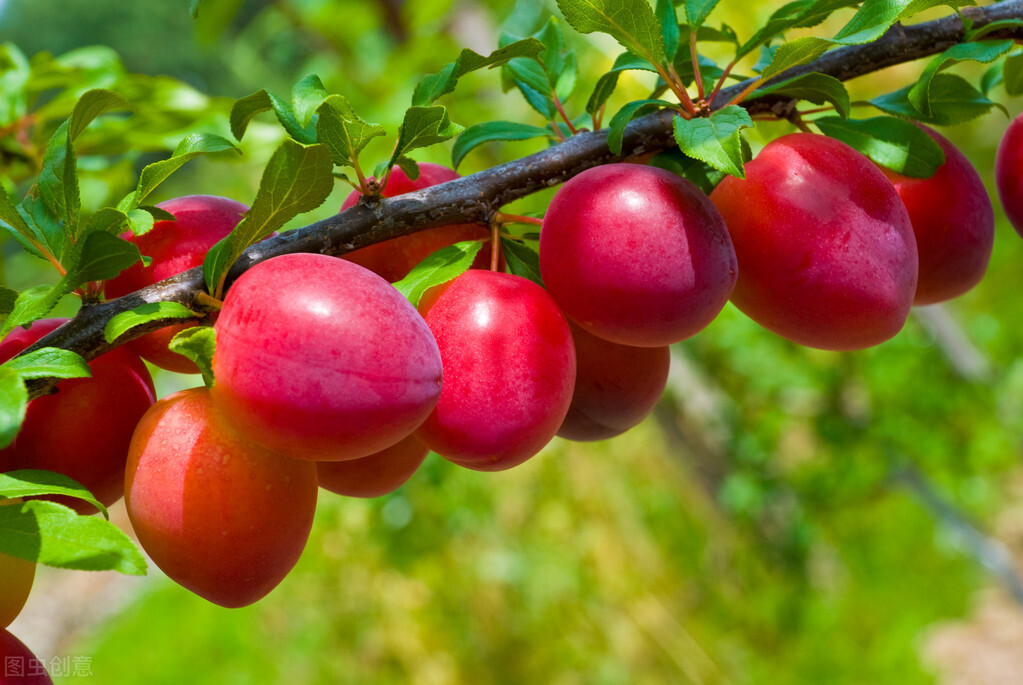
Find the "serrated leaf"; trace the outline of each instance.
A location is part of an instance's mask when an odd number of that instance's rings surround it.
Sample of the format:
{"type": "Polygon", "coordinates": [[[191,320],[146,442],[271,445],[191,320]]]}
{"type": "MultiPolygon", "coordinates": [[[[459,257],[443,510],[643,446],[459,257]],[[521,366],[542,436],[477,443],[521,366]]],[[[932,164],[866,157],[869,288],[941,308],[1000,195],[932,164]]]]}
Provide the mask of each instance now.
{"type": "Polygon", "coordinates": [[[625,129],[629,122],[637,117],[665,107],[674,107],[670,102],[654,99],[646,99],[631,102],[622,107],[612,118],[609,123],[607,141],[609,148],[617,155],[621,156],[625,129]]]}
{"type": "Polygon", "coordinates": [[[1010,56],[1003,61],[1002,80],[1006,93],[1011,96],[1023,95],[1023,54],[1010,56]]]}
{"type": "Polygon", "coordinates": [[[663,62],[665,58],[664,45],[659,22],[647,0],[558,0],[557,5],[571,26],[580,33],[602,32],[611,36],[627,50],[656,64],[663,62]]]}
{"type": "Polygon", "coordinates": [[[965,122],[987,113],[991,108],[996,106],[1005,111],[1004,107],[991,100],[960,76],[940,72],[931,79],[930,93],[931,115],[925,115],[917,110],[907,97],[911,86],[871,99],[870,103],[885,112],[940,126],[954,125],[965,122]]]}
{"type": "Polygon", "coordinates": [[[378,124],[369,124],[356,115],[348,100],[339,95],[331,95],[321,103],[317,110],[316,132],[318,141],[327,146],[334,164],[341,166],[352,166],[360,153],[373,138],[385,135],[384,128],[378,124]]]}
{"type": "Polygon", "coordinates": [[[982,63],[989,63],[995,60],[1012,49],[1015,43],[1011,39],[1001,41],[986,41],[974,43],[961,43],[953,46],[931,60],[923,71],[919,80],[909,90],[908,99],[917,110],[925,115],[931,115],[930,89],[934,76],[940,71],[956,63],[964,61],[974,61],[982,63]]]}
{"type": "Polygon", "coordinates": [[[517,59],[508,62],[504,67],[514,80],[545,96],[549,95],[553,91],[552,86],[549,82],[548,75],[541,64],[533,60],[517,59]]]}
{"type": "Polygon", "coordinates": [[[91,372],[87,363],[81,356],[71,351],[53,347],[44,347],[10,359],[3,364],[4,368],[11,369],[23,380],[45,378],[74,378],[91,377],[91,372]]]}
{"type": "Polygon", "coordinates": [[[81,247],[80,255],[73,271],[69,271],[66,277],[66,286],[69,291],[91,281],[100,281],[115,278],[122,271],[141,259],[141,254],[137,245],[110,233],[96,232],[86,236],[81,247]]]}
{"type": "Polygon", "coordinates": [[[190,160],[202,154],[231,150],[241,154],[241,150],[228,140],[218,135],[203,133],[194,133],[181,140],[169,158],[148,165],[142,170],[136,190],[130,197],[130,201],[126,206],[122,203],[119,208],[127,212],[140,206],[153,190],[190,160]]]}
{"type": "Polygon", "coordinates": [[[537,250],[533,249],[519,241],[509,239],[501,237],[501,244],[505,262],[510,273],[533,281],[543,288],[543,280],[540,272],[539,257],[537,250]]]}
{"type": "Polygon", "coordinates": [[[818,105],[829,103],[833,105],[841,117],[846,118],[850,115],[851,105],[850,98],[847,90],[842,82],[829,75],[814,72],[783,81],[757,90],[749,97],[752,99],[771,94],[781,95],[811,102],[818,105]]]}
{"type": "Polygon", "coordinates": [[[66,286],[66,281],[62,280],[55,285],[49,285],[35,286],[19,293],[11,312],[0,329],[0,340],[18,326],[26,325],[45,316],[56,306],[59,301],[69,290],[66,286]]]}
{"type": "Polygon", "coordinates": [[[113,91],[102,89],[94,89],[85,92],[76,104],[69,120],[69,139],[72,143],[87,127],[93,121],[102,114],[113,111],[129,111],[133,109],[132,105],[119,94],[113,91]]]}
{"type": "Polygon", "coordinates": [[[15,371],[0,365],[0,449],[6,448],[13,442],[23,422],[28,402],[28,393],[21,378],[15,371]]]}
{"type": "Polygon", "coordinates": [[[858,4],[858,0],[799,0],[786,4],[772,14],[761,28],[748,40],[737,49],[736,60],[765,45],[777,36],[792,28],[801,28],[813,26],[820,22],[836,10],[858,4]]]}
{"type": "Polygon", "coordinates": [[[793,67],[811,62],[828,50],[832,46],[832,42],[826,39],[814,37],[803,37],[782,44],[773,51],[771,63],[760,73],[763,78],[768,78],[793,67]]]}
{"type": "Polygon", "coordinates": [[[116,234],[120,232],[130,222],[129,217],[124,211],[109,207],[101,209],[92,215],[86,223],[83,233],[87,235],[89,234],[102,232],[116,234]]]}
{"type": "Polygon", "coordinates": [[[0,221],[6,223],[8,228],[13,229],[14,235],[18,235],[27,240],[33,240],[35,237],[31,229],[9,196],[4,188],[0,185],[0,221]]]}
{"type": "Polygon", "coordinates": [[[112,570],[131,575],[143,575],[147,572],[145,559],[124,532],[107,520],[78,514],[68,507],[48,501],[31,500],[0,507],[0,552],[13,556],[60,568],[91,571],[112,570]]]}
{"type": "Polygon", "coordinates": [[[268,92],[264,89],[238,99],[233,103],[229,118],[232,135],[240,142],[252,119],[259,114],[272,109],[273,105],[268,92]]]}
{"type": "Polygon", "coordinates": [[[1023,19],[1016,18],[992,21],[979,28],[969,30],[964,36],[962,40],[964,43],[978,41],[983,37],[992,33],[1006,30],[1010,30],[1023,28],[1023,19]]]}
{"type": "Polygon", "coordinates": [[[410,271],[404,278],[393,284],[414,306],[418,306],[421,297],[429,288],[446,283],[460,275],[470,268],[483,244],[479,241],[463,241],[443,248],[431,254],[410,271]]]}
{"type": "Polygon", "coordinates": [[[708,118],[695,118],[687,121],[679,115],[674,118],[674,135],[679,147],[686,155],[705,162],[714,168],[740,178],[744,178],[744,161],[741,128],[752,127],[753,123],[746,109],[736,105],[731,105],[715,112],[708,118]]]}
{"type": "Polygon", "coordinates": [[[68,135],[69,124],[65,121],[54,133],[47,146],[38,180],[38,188],[40,203],[49,215],[53,217],[68,242],[73,241],[77,227],[80,199],[76,158],[71,139],[68,135]]]}
{"type": "Polygon", "coordinates": [[[446,108],[442,106],[433,106],[429,107],[412,107],[406,110],[403,122],[399,128],[398,141],[391,157],[391,163],[412,150],[425,147],[449,140],[460,133],[465,128],[451,122],[446,108]]]}
{"type": "Polygon", "coordinates": [[[412,106],[428,106],[444,95],[453,91],[461,77],[475,70],[502,65],[514,58],[534,58],[544,50],[545,46],[534,38],[527,38],[504,46],[486,56],[481,55],[469,49],[463,49],[456,61],[445,66],[440,72],[423,77],[416,86],[412,98],[412,106]]]}
{"type": "Polygon", "coordinates": [[[308,128],[319,106],[329,96],[320,78],[313,73],[304,77],[293,86],[292,95],[293,109],[298,124],[304,128],[308,128]]]}
{"type": "Polygon", "coordinates": [[[718,4],[719,0],[687,0],[684,4],[685,12],[689,26],[693,29],[699,28],[704,22],[716,5],[718,4]]]}
{"type": "Polygon", "coordinates": [[[19,213],[29,228],[39,249],[35,250],[36,255],[45,258],[43,252],[56,258],[62,255],[71,244],[68,235],[64,233],[64,224],[46,205],[40,195],[40,190],[38,185],[31,187],[29,191],[18,206],[19,213]]]}
{"type": "Polygon", "coordinates": [[[273,233],[299,214],[319,207],[326,199],[333,188],[332,163],[329,149],[323,144],[304,145],[286,138],[274,152],[264,169],[259,189],[251,207],[229,236],[219,242],[208,252],[203,264],[204,276],[208,287],[215,295],[222,278],[230,267],[246,248],[273,233]]]}
{"type": "Polygon", "coordinates": [[[109,518],[107,508],[101,503],[83,486],[77,481],[64,474],[51,471],[31,469],[21,469],[0,474],[0,497],[9,498],[24,498],[48,495],[60,495],[72,497],[86,501],[102,513],[105,518],[109,518]]]}
{"type": "Polygon", "coordinates": [[[649,165],[665,169],[683,177],[697,185],[705,194],[709,195],[727,174],[712,168],[704,162],[689,157],[676,148],[670,148],[657,154],[650,160],[649,165]]]}
{"type": "Polygon", "coordinates": [[[181,354],[193,362],[200,369],[206,388],[212,388],[215,382],[212,364],[216,345],[216,332],[213,326],[197,326],[184,329],[174,336],[167,348],[176,353],[181,354]]]}
{"type": "Polygon", "coordinates": [[[130,330],[136,327],[152,321],[171,319],[190,319],[199,315],[178,302],[162,302],[146,303],[128,311],[119,313],[108,321],[104,329],[104,337],[107,343],[113,343],[119,338],[130,330]]]}
{"type": "Polygon", "coordinates": [[[917,126],[905,119],[883,116],[860,120],[843,119],[838,117],[817,118],[814,122],[824,134],[844,142],[867,156],[878,164],[906,176],[921,178],[930,177],[945,160],[945,155],[938,143],[917,126]]]}
{"type": "Polygon", "coordinates": [[[466,155],[474,148],[485,143],[495,141],[517,141],[543,137],[544,138],[555,139],[551,131],[545,128],[517,122],[497,121],[469,126],[457,138],[452,149],[452,165],[457,168],[466,155]]]}
{"type": "MultiPolygon", "coordinates": [[[[405,174],[410,181],[414,181],[418,179],[420,174],[420,169],[418,163],[413,159],[405,156],[401,156],[396,160],[394,165],[400,168],[405,174]]],[[[386,173],[387,163],[383,163],[380,168],[376,171],[377,176],[379,177],[386,173]]]]}
{"type": "Polygon", "coordinates": [[[613,92],[617,84],[620,73],[627,70],[642,70],[656,73],[656,68],[648,61],[631,53],[626,52],[617,57],[611,70],[600,77],[586,105],[586,112],[593,117],[602,108],[613,92]]]}

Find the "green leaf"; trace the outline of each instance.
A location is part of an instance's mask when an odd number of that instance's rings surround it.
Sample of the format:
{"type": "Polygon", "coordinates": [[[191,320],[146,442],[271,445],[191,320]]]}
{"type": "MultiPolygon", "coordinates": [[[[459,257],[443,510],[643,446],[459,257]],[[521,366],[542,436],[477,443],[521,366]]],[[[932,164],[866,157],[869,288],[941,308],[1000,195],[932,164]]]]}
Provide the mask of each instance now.
{"type": "Polygon", "coordinates": [[[140,206],[153,190],[190,160],[202,154],[232,150],[241,155],[241,150],[228,140],[218,135],[202,133],[194,133],[181,140],[169,158],[148,165],[142,170],[136,190],[129,197],[127,204],[123,202],[117,207],[126,212],[140,206]]]}
{"type": "Polygon", "coordinates": [[[799,0],[786,4],[772,14],[761,28],[746,42],[737,49],[736,60],[769,43],[772,39],[790,29],[810,27],[818,24],[836,10],[858,4],[858,0],[799,0]]]}
{"type": "Polygon", "coordinates": [[[796,77],[757,90],[749,97],[752,99],[771,94],[779,95],[807,101],[820,105],[827,103],[832,104],[841,117],[846,118],[850,115],[851,106],[850,97],[843,83],[832,76],[815,72],[796,77]]]}
{"type": "Polygon", "coordinates": [[[269,93],[264,89],[251,94],[242,98],[237,99],[232,106],[229,118],[232,135],[240,142],[252,119],[257,115],[274,108],[269,93]]]}
{"type": "Polygon", "coordinates": [[[265,167],[257,194],[250,209],[229,236],[219,242],[208,252],[203,265],[205,280],[210,291],[215,293],[222,278],[233,263],[247,247],[265,238],[299,214],[316,208],[324,202],[333,188],[332,164],[329,149],[324,145],[304,145],[286,138],[277,148],[265,167]]]}
{"type": "Polygon", "coordinates": [[[69,121],[69,140],[73,143],[89,124],[99,116],[110,111],[131,111],[134,107],[119,94],[113,91],[102,89],[93,89],[84,93],[75,106],[69,121]]]}
{"type": "MultiPolygon", "coordinates": [[[[68,243],[72,242],[77,229],[80,207],[80,199],[76,158],[71,139],[68,135],[69,123],[65,122],[56,131],[51,138],[44,155],[42,168],[39,175],[38,184],[39,197],[45,210],[55,220],[68,243]]],[[[62,245],[55,254],[59,255],[64,250],[62,245]]]]}
{"type": "Polygon", "coordinates": [[[107,508],[101,503],[83,486],[77,481],[64,474],[51,471],[31,469],[21,469],[0,474],[0,497],[9,498],[24,498],[48,495],[60,495],[72,497],[86,501],[100,511],[105,518],[109,518],[107,508]]]}
{"type": "Polygon", "coordinates": [[[22,380],[45,378],[72,378],[91,377],[91,371],[86,361],[79,355],[71,351],[53,347],[44,347],[13,358],[4,363],[3,367],[15,371],[22,380]]]}
{"type": "MultiPolygon", "coordinates": [[[[130,225],[130,217],[123,211],[110,207],[106,207],[101,209],[92,215],[87,222],[83,233],[86,235],[102,232],[114,234],[119,234],[125,225],[130,225]]],[[[150,218],[150,224],[152,224],[151,216],[150,218]]]]}
{"type": "Polygon", "coordinates": [[[697,118],[686,120],[679,116],[674,117],[674,135],[679,147],[686,155],[705,162],[713,168],[744,179],[744,161],[741,129],[753,126],[752,119],[744,108],[737,105],[731,105],[715,112],[708,118],[697,118]]]}
{"type": "Polygon", "coordinates": [[[13,232],[14,237],[20,236],[25,240],[35,240],[33,232],[9,196],[4,188],[0,185],[0,221],[5,222],[13,232]]]}
{"type": "Polygon", "coordinates": [[[453,166],[457,168],[466,155],[474,148],[485,143],[495,141],[516,141],[537,138],[545,138],[554,139],[552,132],[545,128],[517,122],[497,121],[471,126],[465,129],[455,141],[452,151],[452,158],[453,166]]]}
{"type": "Polygon", "coordinates": [[[399,128],[398,141],[390,159],[390,163],[394,163],[399,157],[405,155],[411,150],[425,147],[448,140],[459,134],[464,128],[451,122],[446,108],[442,106],[422,107],[413,106],[406,111],[403,122],[399,128]]]}
{"type": "Polygon", "coordinates": [[[871,99],[870,103],[885,112],[940,126],[960,124],[987,113],[991,108],[996,106],[1005,111],[1004,107],[991,100],[960,76],[940,72],[931,79],[929,99],[932,111],[928,116],[918,111],[909,100],[908,96],[911,86],[871,99]]]}
{"type": "Polygon", "coordinates": [[[62,280],[55,285],[42,285],[27,289],[19,294],[11,311],[0,330],[0,340],[16,327],[28,324],[45,316],[56,306],[59,301],[70,289],[66,287],[66,281],[62,280]]]}
{"type": "Polygon", "coordinates": [[[617,155],[621,155],[625,129],[629,122],[637,117],[665,107],[674,107],[670,102],[654,99],[647,99],[628,103],[624,106],[614,115],[609,123],[607,141],[609,148],[617,155]]]}
{"type": "Polygon", "coordinates": [[[832,46],[832,42],[826,39],[814,37],[803,37],[785,43],[777,47],[773,52],[773,58],[771,62],[761,73],[762,78],[768,78],[796,66],[809,63],[816,59],[832,46]]]}
{"type": "Polygon", "coordinates": [[[510,273],[533,281],[543,288],[543,281],[540,271],[538,251],[519,241],[501,237],[501,244],[506,264],[510,273]]]}
{"type": "Polygon", "coordinates": [[[446,283],[460,275],[470,268],[483,244],[479,241],[463,241],[443,248],[433,253],[421,262],[406,276],[394,285],[414,306],[418,306],[420,299],[429,288],[446,283]]]}
{"type": "Polygon", "coordinates": [[[1017,96],[1023,94],[1023,54],[1008,57],[1004,60],[1002,74],[1002,80],[1006,93],[1011,96],[1017,96]]]}
{"type": "Polygon", "coordinates": [[[814,122],[824,134],[842,141],[864,154],[878,164],[906,176],[922,178],[930,177],[945,160],[944,152],[934,140],[915,124],[900,118],[883,116],[860,120],[845,119],[838,117],[817,118],[814,122]]]}
{"type": "Polygon", "coordinates": [[[600,77],[586,105],[586,112],[593,116],[601,109],[613,92],[617,84],[620,72],[628,70],[642,70],[656,73],[656,67],[644,59],[627,52],[619,55],[610,71],[600,77]]]}
{"type": "Polygon", "coordinates": [[[6,448],[13,442],[24,420],[26,410],[28,403],[28,394],[23,382],[17,372],[5,366],[0,366],[0,449],[6,448]]]}
{"type": "Polygon", "coordinates": [[[926,116],[931,114],[930,88],[934,77],[938,72],[956,63],[964,61],[974,61],[982,63],[990,63],[1012,49],[1015,41],[1009,40],[1001,41],[988,41],[973,43],[961,43],[953,46],[931,60],[924,70],[916,84],[911,87],[908,94],[908,99],[917,110],[926,116]]]}
{"type": "Polygon", "coordinates": [[[167,348],[176,353],[181,354],[196,364],[200,371],[207,388],[212,388],[215,382],[212,363],[216,345],[216,333],[213,326],[198,326],[187,328],[175,334],[167,348]]]}
{"type": "Polygon", "coordinates": [[[339,166],[352,166],[356,161],[359,154],[372,139],[386,134],[381,125],[367,123],[356,115],[351,105],[342,95],[331,95],[320,104],[317,110],[317,120],[316,125],[317,139],[329,149],[333,163],[339,166]]]}
{"type": "Polygon", "coordinates": [[[442,96],[453,91],[461,77],[473,71],[502,65],[514,58],[534,58],[546,48],[542,43],[534,38],[527,38],[504,46],[485,57],[469,49],[463,49],[456,61],[445,66],[440,72],[423,77],[416,86],[412,98],[412,105],[424,107],[430,105],[442,96]]]}
{"type": "Polygon", "coordinates": [[[97,232],[87,235],[84,239],[74,271],[69,271],[66,277],[66,286],[69,291],[91,281],[100,281],[114,278],[127,268],[142,258],[139,249],[135,244],[109,233],[97,232]]]}
{"type": "Polygon", "coordinates": [[[665,58],[664,45],[659,22],[647,0],[558,0],[557,5],[571,26],[580,33],[602,32],[611,36],[629,51],[655,64],[661,64],[665,58]]]}
{"type": "Polygon", "coordinates": [[[648,165],[665,169],[683,177],[697,185],[705,194],[709,195],[727,174],[711,167],[704,162],[689,157],[677,148],[671,148],[656,154],[650,161],[648,165]]]}
{"type": "Polygon", "coordinates": [[[153,321],[171,319],[190,319],[199,315],[178,302],[162,302],[146,303],[128,311],[119,313],[108,321],[104,329],[104,337],[107,343],[113,343],[119,338],[133,328],[153,321]]]}
{"type": "Polygon", "coordinates": [[[679,22],[676,9],[673,0],[656,0],[655,11],[656,16],[661,26],[666,58],[669,62],[673,61],[679,50],[680,40],[679,22]]]}
{"type": "Polygon", "coordinates": [[[36,250],[37,255],[42,256],[44,250],[49,256],[60,257],[71,245],[69,237],[64,231],[64,224],[51,209],[47,207],[45,202],[42,198],[40,189],[37,184],[31,188],[19,205],[19,213],[27,225],[42,251],[36,250]]]}
{"type": "MultiPolygon", "coordinates": [[[[328,94],[320,78],[313,73],[304,77],[292,88],[292,99],[295,116],[298,123],[304,129],[308,128],[321,103],[327,98],[328,94]]],[[[315,139],[304,142],[316,142],[315,139]]]]}
{"type": "Polygon", "coordinates": [[[700,27],[717,4],[719,0],[687,0],[684,4],[686,16],[691,29],[696,29],[700,27]]]}
{"type": "Polygon", "coordinates": [[[0,286],[0,319],[10,314],[13,309],[18,295],[18,291],[6,287],[0,286]]]}
{"type": "Polygon", "coordinates": [[[1014,18],[994,21],[987,24],[979,28],[969,30],[964,36],[962,40],[964,43],[977,41],[991,33],[1006,30],[1017,30],[1023,27],[1023,19],[1014,18]]]}
{"type": "Polygon", "coordinates": [[[16,504],[0,506],[0,552],[13,556],[60,568],[97,571],[112,570],[131,575],[144,575],[146,571],[146,560],[124,532],[108,521],[96,517],[79,515],[66,506],[43,500],[31,500],[16,504]]]}

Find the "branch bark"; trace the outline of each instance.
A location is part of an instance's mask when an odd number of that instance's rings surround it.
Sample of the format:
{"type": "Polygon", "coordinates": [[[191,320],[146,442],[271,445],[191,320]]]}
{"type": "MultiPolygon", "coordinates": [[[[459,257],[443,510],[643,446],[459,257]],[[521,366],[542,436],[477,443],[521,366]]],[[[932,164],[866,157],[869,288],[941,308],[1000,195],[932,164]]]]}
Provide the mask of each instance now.
{"type": "MultiPolygon", "coordinates": [[[[661,111],[636,120],[627,128],[621,156],[613,154],[606,144],[606,131],[581,133],[560,144],[528,156],[450,182],[370,204],[360,204],[339,214],[262,242],[248,249],[230,271],[227,284],[257,263],[282,254],[308,252],[341,255],[367,245],[435,226],[459,223],[486,223],[493,213],[513,201],[561,183],[588,168],[674,147],[671,112],[661,111]]],[[[817,71],[845,81],[895,65],[934,55],[963,40],[965,30],[959,15],[905,27],[897,25],[875,43],[834,49],[813,62],[781,73],[777,80],[817,71]]],[[[197,268],[117,299],[84,307],[74,318],[25,351],[49,345],[75,351],[90,360],[114,347],[104,340],[104,327],[114,316],[146,303],[171,300],[199,310],[198,295],[205,290],[201,270],[197,268]]],[[[966,8],[961,13],[979,27],[1003,19],[1023,19],[1023,0],[1008,0],[992,6],[966,8]]],[[[784,99],[765,97],[743,103],[752,113],[769,111],[783,103],[784,99]]],[[[118,344],[179,320],[165,320],[138,327],[114,343],[118,344]]],[[[45,379],[33,382],[29,389],[32,398],[51,391],[54,381],[45,379]]],[[[725,103],[748,86],[746,81],[723,90],[716,102],[725,103]]],[[[1016,28],[993,33],[990,37],[1023,39],[1023,30],[1016,28]]]]}

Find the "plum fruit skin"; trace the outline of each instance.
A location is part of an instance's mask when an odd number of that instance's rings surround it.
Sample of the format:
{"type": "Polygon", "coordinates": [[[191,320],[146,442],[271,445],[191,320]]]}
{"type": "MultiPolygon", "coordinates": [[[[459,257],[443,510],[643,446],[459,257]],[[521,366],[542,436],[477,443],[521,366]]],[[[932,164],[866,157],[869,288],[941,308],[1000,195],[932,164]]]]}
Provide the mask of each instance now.
{"type": "Polygon", "coordinates": [[[637,425],[651,412],[663,393],[670,368],[670,347],[636,347],[617,344],[591,334],[569,321],[576,353],[577,371],[571,406],[557,434],[561,437],[576,441],[594,441],[614,437],[637,425]]]}
{"type": "Polygon", "coordinates": [[[377,453],[361,458],[343,461],[317,461],[317,467],[320,487],[339,495],[364,498],[374,498],[393,492],[409,480],[428,455],[429,449],[414,435],[410,435],[397,443],[377,453]]]}
{"type": "Polygon", "coordinates": [[[745,314],[764,327],[800,345],[829,350],[856,350],[888,341],[902,329],[912,305],[918,278],[918,252],[908,212],[891,183],[869,159],[842,142],[815,133],[792,133],[773,140],[745,168],[746,180],[728,175],[711,194],[729,229],[738,258],[739,275],[731,300],[745,314]]]}
{"type": "Polygon", "coordinates": [[[0,671],[0,685],[52,685],[52,681],[45,669],[45,665],[40,661],[24,643],[6,629],[0,628],[0,664],[4,670],[0,671]]]}
{"type": "Polygon", "coordinates": [[[419,306],[439,345],[444,366],[444,387],[435,409],[415,434],[433,451],[462,466],[481,471],[498,471],[520,464],[539,452],[554,436],[568,410],[575,378],[575,354],[567,321],[552,299],[539,285],[516,275],[471,269],[450,282],[428,291],[419,306]]]}
{"type": "MultiPolygon", "coordinates": [[[[135,425],[155,401],[153,381],[145,365],[134,352],[121,345],[89,362],[91,377],[59,380],[56,393],[36,398],[29,403],[23,425],[11,445],[0,451],[0,472],[22,469],[40,469],[60,472],[78,481],[107,507],[123,496],[123,471],[135,425]]],[[[16,328],[0,344],[0,362],[6,361],[62,324],[66,319],[44,319],[34,322],[28,329],[16,328]]],[[[45,498],[70,506],[80,513],[94,513],[96,508],[80,499],[54,496],[45,498]]]]}
{"type": "Polygon", "coordinates": [[[906,206],[913,226],[919,257],[919,277],[914,299],[914,305],[928,305],[948,300],[963,294],[979,283],[986,271],[993,248],[995,223],[992,203],[980,175],[967,158],[949,140],[927,127],[920,127],[940,145],[947,159],[930,178],[911,178],[886,169],[881,169],[892,183],[906,206]]]}
{"type": "MultiPolygon", "coordinates": [[[[153,258],[149,267],[137,262],[115,278],[106,282],[105,293],[108,298],[119,297],[201,265],[208,250],[231,232],[249,209],[246,205],[228,198],[206,195],[191,195],[165,201],[155,206],[174,215],[176,220],[160,220],[155,222],[152,229],[140,236],[125,232],[121,237],[137,245],[143,255],[153,258]]],[[[180,373],[198,373],[199,370],[191,360],[168,349],[168,343],[179,331],[198,324],[187,323],[168,326],[130,341],[126,343],[141,357],[161,368],[180,373]]]]}
{"type": "Polygon", "coordinates": [[[1023,237],[1023,112],[1012,120],[1004,132],[997,149],[994,171],[997,191],[1002,208],[1010,223],[1019,235],[1023,237]]]}
{"type": "Polygon", "coordinates": [[[589,169],[568,180],[554,195],[543,220],[539,247],[541,275],[546,288],[568,318],[595,335],[624,345],[658,347],[678,342],[700,331],[714,319],[727,302],[736,281],[736,258],[726,226],[709,198],[692,183],[666,170],[619,162],[589,169]]]}
{"type": "Polygon", "coordinates": [[[315,464],[275,454],[245,440],[226,425],[204,387],[176,392],[157,402],[138,425],[124,475],[126,506],[133,528],[143,549],[172,580],[211,602],[229,608],[245,606],[258,601],[280,583],[299,559],[311,530],[318,491],[315,464]]]}
{"type": "Polygon", "coordinates": [[[240,433],[272,450],[297,458],[331,461],[366,457],[399,441],[416,429],[432,410],[441,391],[442,365],[436,342],[419,313],[393,286],[367,269],[342,259],[318,254],[292,254],[272,258],[249,269],[230,287],[216,324],[217,346],[213,361],[215,380],[211,393],[222,413],[240,433]]]}
{"type": "MultiPolygon", "coordinates": [[[[488,239],[491,232],[484,226],[469,223],[441,226],[424,230],[364,247],[343,255],[344,259],[354,262],[372,271],[392,283],[401,280],[420,262],[435,251],[461,241],[488,239]]],[[[405,172],[399,167],[394,167],[382,192],[382,197],[392,197],[460,178],[460,174],[445,166],[427,162],[418,164],[420,173],[416,180],[410,180],[405,172]]],[[[474,262],[474,268],[486,268],[489,264],[489,250],[481,250],[474,262]]],[[[342,211],[355,205],[363,195],[356,189],[346,198],[341,207],[342,211]]]]}

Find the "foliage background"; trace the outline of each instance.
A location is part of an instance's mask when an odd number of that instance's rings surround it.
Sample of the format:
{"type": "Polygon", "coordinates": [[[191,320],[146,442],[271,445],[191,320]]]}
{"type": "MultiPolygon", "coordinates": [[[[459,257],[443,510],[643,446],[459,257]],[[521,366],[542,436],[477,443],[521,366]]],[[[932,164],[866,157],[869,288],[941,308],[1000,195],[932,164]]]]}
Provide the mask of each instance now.
{"type": "MultiPolygon", "coordinates": [[[[972,292],[947,306],[916,314],[899,337],[876,349],[842,355],[799,348],[761,330],[730,306],[705,332],[675,347],[671,387],[656,416],[624,437],[590,446],[557,441],[543,454],[509,473],[483,474],[460,469],[433,455],[410,483],[395,494],[371,502],[322,495],[313,537],[299,566],[269,598],[246,610],[226,611],[194,597],[153,571],[144,584],[113,585],[127,597],[68,632],[39,656],[86,655],[97,682],[198,683],[928,683],[938,677],[926,645],[937,627],[968,615],[983,589],[1005,585],[989,569],[1012,575],[1014,563],[998,555],[1020,551],[1018,512],[1023,363],[1018,269],[1023,245],[999,211],[995,253],[986,279],[972,292]],[[942,324],[965,337],[955,345],[936,332],[942,324]]],[[[417,79],[451,61],[463,46],[489,53],[502,27],[524,34],[535,29],[546,4],[537,0],[421,0],[406,3],[371,0],[211,0],[193,22],[183,2],[8,0],[0,8],[0,40],[13,42],[27,55],[105,44],[122,57],[125,73],[174,77],[192,87],[160,89],[186,112],[164,134],[196,128],[229,136],[226,114],[233,99],[263,88],[284,95],[302,75],[318,73],[330,92],[342,92],[365,118],[395,130],[417,79]],[[400,5],[397,20],[384,9],[400,5]]],[[[159,189],[160,199],[191,193],[223,194],[248,202],[280,130],[263,117],[241,143],[244,154],[203,157],[159,189]]],[[[470,74],[446,100],[454,121],[466,125],[501,118],[540,123],[515,93],[503,93],[496,72],[470,74]]],[[[127,191],[133,170],[160,156],[158,123],[144,121],[124,134],[129,149],[92,173],[84,200],[95,204],[127,191]]],[[[966,150],[994,194],[991,173],[995,146],[1007,121],[999,113],[943,132],[966,150]]],[[[723,0],[715,17],[747,36],[776,5],[723,0]]],[[[618,49],[573,35],[581,54],[581,82],[592,83],[610,64],[618,49]]],[[[536,150],[536,143],[489,145],[468,155],[463,174],[536,150]]],[[[853,85],[854,96],[869,97],[906,84],[920,64],[887,70],[853,85]]],[[[4,277],[13,285],[37,281],[37,266],[4,243],[4,277]]],[[[53,607],[41,596],[73,573],[45,571],[22,622],[29,627],[35,607],[53,607]]],[[[616,100],[643,98],[650,83],[626,77],[616,100]]],[[[330,201],[295,225],[323,218],[338,208],[347,191],[340,184],[330,201]]],[[[194,379],[164,374],[157,379],[162,395],[194,379]]],[[[755,147],[786,128],[772,125],[752,136],[755,147]]],[[[419,161],[448,162],[444,148],[419,153],[419,161]]],[[[542,211],[546,193],[523,201],[520,211],[542,211]]],[[[385,159],[389,141],[369,150],[385,159]]],[[[1023,107],[1001,97],[1013,116],[1023,107]]]]}

